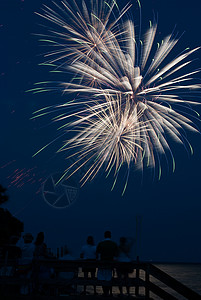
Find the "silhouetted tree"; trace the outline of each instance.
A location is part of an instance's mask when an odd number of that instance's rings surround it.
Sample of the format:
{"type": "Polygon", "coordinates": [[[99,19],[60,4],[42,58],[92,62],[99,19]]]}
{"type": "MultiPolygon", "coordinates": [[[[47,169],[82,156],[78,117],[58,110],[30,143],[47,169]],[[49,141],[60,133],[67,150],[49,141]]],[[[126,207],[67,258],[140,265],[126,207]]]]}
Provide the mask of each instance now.
{"type": "MultiPolygon", "coordinates": [[[[0,246],[4,245],[9,243],[11,237],[14,236],[20,236],[21,232],[23,231],[23,227],[24,227],[23,223],[13,216],[12,215],[7,209],[1,208],[0,209],[0,246]]],[[[9,197],[6,193],[7,189],[5,188],[0,184],[0,205],[8,201],[9,197]]],[[[1,256],[1,252],[0,254],[1,256]]]]}
{"type": "Polygon", "coordinates": [[[9,198],[7,194],[6,193],[7,189],[2,186],[1,184],[0,186],[0,204],[2,204],[7,201],[8,201],[8,197],[9,198]]]}

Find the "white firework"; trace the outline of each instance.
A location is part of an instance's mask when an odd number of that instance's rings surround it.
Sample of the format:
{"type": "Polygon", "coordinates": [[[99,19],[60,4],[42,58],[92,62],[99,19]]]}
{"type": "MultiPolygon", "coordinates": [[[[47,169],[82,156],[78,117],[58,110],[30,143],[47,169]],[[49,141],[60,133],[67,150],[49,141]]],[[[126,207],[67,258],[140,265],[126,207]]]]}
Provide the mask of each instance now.
{"type": "MultiPolygon", "coordinates": [[[[130,7],[126,6],[122,11],[118,10],[117,18],[112,18],[113,9],[117,6],[116,2],[91,2],[91,12],[82,0],[82,8],[75,13],[66,1],[62,1],[63,7],[60,14],[46,7],[43,17],[59,26],[59,30],[52,31],[51,40],[58,49],[46,54],[50,57],[48,63],[54,64],[56,72],[60,70],[73,73],[73,79],[69,82],[60,82],[58,86],[65,93],[85,94],[88,99],[84,103],[77,96],[76,101],[59,106],[57,108],[79,107],[74,115],[76,119],[64,127],[73,129],[75,133],[74,137],[69,139],[60,150],[73,150],[77,160],[66,172],[71,174],[86,164],[88,169],[82,179],[83,183],[95,176],[103,166],[108,173],[114,168],[115,179],[122,165],[127,164],[129,170],[132,164],[142,168],[145,164],[154,167],[158,164],[160,170],[160,156],[169,152],[172,157],[174,170],[174,159],[169,145],[167,136],[182,144],[188,143],[185,134],[185,129],[197,132],[196,126],[188,115],[192,115],[189,106],[199,103],[193,99],[199,92],[201,85],[195,82],[194,77],[200,70],[194,70],[186,72],[191,62],[188,57],[200,48],[185,50],[173,59],[166,63],[169,53],[179,40],[171,34],[155,46],[157,27],[156,23],[150,25],[142,40],[136,38],[134,22],[128,18],[124,20],[127,11],[130,7]],[[186,106],[183,113],[176,108],[186,106]],[[69,25],[65,16],[70,16],[69,25]],[[190,112],[184,113],[188,108],[190,112]]],[[[53,88],[47,84],[45,88],[40,86],[34,89],[35,93],[53,88]]],[[[62,116],[58,116],[57,121],[71,118],[72,114],[67,113],[62,116]]]]}

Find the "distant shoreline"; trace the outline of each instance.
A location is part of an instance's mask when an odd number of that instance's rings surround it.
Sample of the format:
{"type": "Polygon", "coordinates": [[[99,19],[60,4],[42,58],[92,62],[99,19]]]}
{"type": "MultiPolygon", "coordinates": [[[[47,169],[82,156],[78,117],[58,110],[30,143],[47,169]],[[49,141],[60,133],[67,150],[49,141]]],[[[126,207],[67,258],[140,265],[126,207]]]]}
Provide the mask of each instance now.
{"type": "Polygon", "coordinates": [[[142,261],[145,262],[153,264],[191,264],[195,265],[200,264],[201,266],[201,262],[180,262],[174,261],[176,262],[171,262],[167,261],[169,262],[165,261],[142,261]]]}

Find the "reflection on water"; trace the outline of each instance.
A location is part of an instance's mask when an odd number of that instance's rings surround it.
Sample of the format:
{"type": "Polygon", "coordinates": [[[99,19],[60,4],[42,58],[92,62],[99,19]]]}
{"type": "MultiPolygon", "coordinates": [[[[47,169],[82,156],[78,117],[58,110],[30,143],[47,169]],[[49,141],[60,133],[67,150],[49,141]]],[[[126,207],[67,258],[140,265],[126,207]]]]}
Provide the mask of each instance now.
{"type": "MultiPolygon", "coordinates": [[[[201,294],[201,264],[155,264],[156,268],[157,267],[180,282],[187,286],[196,292],[200,294],[201,294]]],[[[150,280],[154,283],[176,297],[181,300],[185,299],[187,299],[180,295],[179,295],[157,280],[151,276],[150,280]]],[[[119,290],[118,287],[113,287],[113,294],[115,295],[119,294],[119,290]]],[[[91,294],[93,294],[93,288],[91,287],[87,287],[87,292],[91,294]]],[[[97,287],[97,292],[98,294],[102,294],[102,289],[101,287],[97,287]]],[[[151,294],[151,297],[156,300],[161,299],[153,294],[151,294]]],[[[130,293],[134,295],[135,291],[134,288],[131,288],[130,293]]],[[[145,275],[143,271],[141,271],[141,278],[144,279],[144,275],[145,275]]],[[[144,289],[140,289],[140,293],[144,295],[144,289]]],[[[129,276],[134,278],[135,274],[136,273],[134,273],[129,276]]],[[[126,289],[124,289],[125,294],[126,293],[126,289]]]]}
{"type": "MultiPolygon", "coordinates": [[[[200,294],[201,294],[201,264],[181,264],[177,263],[179,264],[155,264],[158,268],[165,272],[169,275],[176,279],[196,292],[200,294]]],[[[153,279],[153,282],[158,284],[159,286],[165,288],[170,293],[170,289],[169,289],[164,285],[157,281],[157,280],[153,279]]],[[[171,294],[178,298],[179,299],[187,299],[183,297],[172,291],[171,294]]],[[[155,296],[154,296],[154,299],[161,299],[155,296]]]]}

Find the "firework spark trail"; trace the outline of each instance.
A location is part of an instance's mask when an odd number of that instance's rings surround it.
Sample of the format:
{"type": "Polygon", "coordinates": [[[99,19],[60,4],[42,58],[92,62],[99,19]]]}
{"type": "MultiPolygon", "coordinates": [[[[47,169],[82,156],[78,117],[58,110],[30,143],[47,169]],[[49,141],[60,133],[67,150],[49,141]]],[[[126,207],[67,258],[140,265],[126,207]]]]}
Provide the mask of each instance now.
{"type": "Polygon", "coordinates": [[[73,129],[78,132],[75,137],[67,141],[59,151],[73,150],[71,157],[74,156],[78,157],[74,164],[69,167],[66,171],[66,175],[70,173],[71,175],[84,165],[89,164],[90,166],[88,170],[82,178],[82,185],[89,179],[93,179],[101,167],[105,166],[106,172],[110,173],[114,166],[114,175],[117,176],[120,168],[125,162],[129,167],[132,161],[139,164],[142,163],[137,155],[138,151],[143,151],[143,146],[144,140],[141,136],[143,131],[148,130],[147,127],[146,122],[137,122],[138,118],[143,114],[143,111],[138,112],[132,109],[129,101],[122,107],[121,98],[115,99],[109,97],[106,104],[102,105],[98,104],[89,108],[90,112],[84,117],[81,113],[76,116],[78,120],[68,124],[69,130],[73,129]]]}
{"type": "Polygon", "coordinates": [[[18,188],[22,187],[25,184],[30,183],[32,184],[36,182],[35,178],[34,180],[35,175],[34,171],[36,168],[35,166],[34,168],[26,169],[27,168],[19,169],[15,169],[10,175],[6,176],[8,177],[6,178],[10,180],[10,184],[9,187],[14,186],[16,186],[18,188]]]}
{"type": "Polygon", "coordinates": [[[25,168],[19,167],[19,161],[15,160],[11,160],[11,161],[5,163],[1,166],[0,167],[0,171],[2,168],[2,174],[1,174],[5,181],[5,185],[9,188],[15,188],[19,189],[24,186],[35,185],[36,187],[36,194],[40,193],[41,187],[41,183],[44,182],[45,178],[41,177],[42,175],[39,171],[37,166],[31,167],[30,168],[24,167],[25,168]]]}
{"type": "Polygon", "coordinates": [[[11,160],[13,161],[10,161],[0,167],[2,169],[6,168],[7,167],[13,163],[17,161],[15,160],[11,160]]]}
{"type": "Polygon", "coordinates": [[[94,51],[100,48],[100,44],[105,49],[106,49],[108,37],[107,35],[107,31],[113,28],[117,35],[118,33],[116,27],[118,22],[131,6],[132,5],[126,5],[121,12],[114,0],[102,1],[89,1],[88,5],[83,1],[78,5],[75,0],[72,3],[72,7],[66,0],[62,1],[60,6],[54,3],[58,12],[44,5],[43,13],[37,13],[38,15],[57,26],[60,30],[55,30],[55,28],[49,30],[49,34],[44,35],[44,39],[40,41],[48,42],[58,49],[54,50],[46,54],[45,57],[49,57],[48,63],[53,63],[63,61],[65,65],[67,60],[70,58],[75,61],[84,55],[86,59],[91,56],[93,57],[94,51]],[[115,7],[118,12],[118,17],[112,18],[115,20],[110,21],[115,7]]]}
{"type": "Polygon", "coordinates": [[[52,120],[67,122],[61,128],[67,132],[74,132],[74,137],[69,139],[59,151],[74,151],[73,156],[77,157],[77,161],[67,169],[64,176],[69,176],[85,165],[88,169],[82,179],[83,185],[88,179],[93,179],[100,169],[104,166],[107,173],[114,169],[115,183],[121,166],[127,164],[128,170],[132,164],[142,169],[144,165],[154,167],[158,164],[159,170],[159,178],[161,173],[160,156],[170,153],[174,171],[175,165],[174,158],[168,142],[167,136],[179,143],[191,147],[186,137],[185,129],[198,132],[191,118],[197,118],[189,105],[199,104],[194,99],[200,92],[201,84],[195,82],[195,76],[201,70],[186,71],[192,61],[188,58],[200,48],[187,49],[165,64],[169,54],[176,45],[178,41],[177,35],[170,34],[155,46],[157,23],[152,23],[142,39],[138,41],[134,23],[127,15],[129,4],[121,12],[115,1],[104,2],[100,1],[92,2],[87,6],[85,2],[79,7],[75,0],[72,7],[64,0],[61,6],[57,5],[57,10],[46,7],[40,16],[53,23],[57,29],[51,29],[49,35],[50,41],[56,49],[46,55],[48,64],[55,68],[56,72],[65,71],[74,74],[71,82],[60,82],[58,87],[51,87],[52,83],[45,82],[45,88],[38,86],[31,90],[36,93],[58,88],[63,92],[90,95],[89,99],[84,101],[79,97],[73,101],[49,108],[34,115],[33,119],[62,109],[68,110],[52,120]],[[114,8],[118,13],[114,19],[114,8]],[[68,17],[70,20],[67,24],[68,17]]]}

